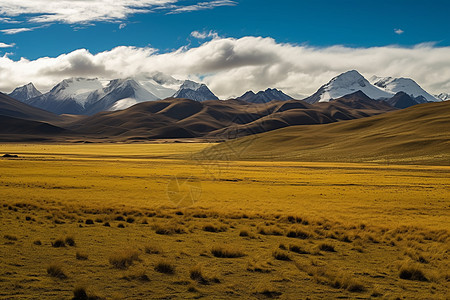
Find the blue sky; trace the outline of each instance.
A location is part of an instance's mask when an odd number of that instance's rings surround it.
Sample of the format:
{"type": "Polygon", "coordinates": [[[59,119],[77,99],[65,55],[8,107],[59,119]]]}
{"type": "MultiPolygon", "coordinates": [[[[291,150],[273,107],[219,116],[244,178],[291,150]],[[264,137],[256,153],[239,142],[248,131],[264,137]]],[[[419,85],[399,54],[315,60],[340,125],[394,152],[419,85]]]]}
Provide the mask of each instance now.
{"type": "Polygon", "coordinates": [[[355,69],[368,78],[374,75],[412,78],[431,93],[450,93],[450,23],[448,19],[450,0],[380,0],[376,1],[350,0],[333,1],[319,0],[45,0],[0,0],[0,91],[8,92],[18,86],[32,82],[42,91],[46,91],[63,79],[70,77],[94,77],[108,80],[127,77],[148,78],[159,72],[181,79],[188,79],[205,82],[220,98],[239,95],[248,90],[256,91],[270,87],[280,89],[297,98],[309,95],[333,77],[348,70],[355,69]]]}
{"type": "MultiPolygon", "coordinates": [[[[0,23],[0,29],[43,27],[31,31],[14,34],[0,33],[0,42],[7,44],[15,44],[15,47],[0,49],[3,52],[13,52],[12,57],[34,59],[44,56],[54,56],[82,48],[88,49],[93,53],[108,50],[121,45],[144,47],[149,45],[164,52],[188,45],[196,46],[201,42],[191,37],[190,33],[194,31],[214,31],[224,37],[260,36],[273,38],[280,43],[306,44],[314,46],[346,45],[352,47],[366,47],[394,45],[410,46],[426,42],[437,42],[438,46],[450,46],[448,13],[450,9],[450,1],[441,0],[417,1],[412,0],[380,1],[357,1],[351,0],[333,1],[317,0],[313,1],[291,0],[270,1],[266,0],[238,0],[232,5],[175,14],[169,14],[169,10],[163,9],[149,13],[130,14],[125,18],[104,22],[91,21],[87,24],[80,23],[66,24],[59,22],[27,22],[31,15],[5,16],[22,23],[0,23]],[[404,33],[396,34],[394,29],[400,29],[404,33]],[[125,28],[119,29],[120,24],[125,24],[125,28]]],[[[186,6],[195,4],[200,1],[179,1],[177,5],[186,6]]]]}

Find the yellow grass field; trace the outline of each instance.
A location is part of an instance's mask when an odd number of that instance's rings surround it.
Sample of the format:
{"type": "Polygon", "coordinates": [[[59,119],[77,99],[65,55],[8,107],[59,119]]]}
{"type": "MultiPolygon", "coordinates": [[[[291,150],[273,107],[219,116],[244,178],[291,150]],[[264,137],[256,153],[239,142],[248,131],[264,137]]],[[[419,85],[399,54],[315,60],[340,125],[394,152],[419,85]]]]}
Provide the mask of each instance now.
{"type": "Polygon", "coordinates": [[[17,159],[0,158],[0,299],[175,299],[184,298],[225,299],[232,298],[255,299],[328,299],[333,298],[448,299],[449,291],[450,166],[443,166],[316,162],[216,161],[198,154],[211,144],[193,143],[160,144],[0,145],[0,153],[19,154],[17,159]],[[84,298],[84,290],[92,296],[84,298]]]}

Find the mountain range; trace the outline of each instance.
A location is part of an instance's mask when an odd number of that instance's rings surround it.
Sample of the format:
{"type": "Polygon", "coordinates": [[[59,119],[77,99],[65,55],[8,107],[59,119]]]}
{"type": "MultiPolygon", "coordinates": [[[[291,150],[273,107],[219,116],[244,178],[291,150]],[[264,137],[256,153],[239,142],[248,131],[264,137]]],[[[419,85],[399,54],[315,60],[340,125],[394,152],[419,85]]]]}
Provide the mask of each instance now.
{"type": "MultiPolygon", "coordinates": [[[[97,79],[75,78],[64,79],[48,92],[43,94],[35,88],[32,83],[16,88],[9,96],[32,106],[58,114],[93,115],[102,111],[111,111],[122,110],[139,103],[169,98],[183,98],[197,101],[218,100],[217,96],[204,84],[188,80],[182,81],[162,73],[157,73],[148,77],[117,79],[107,82],[103,82],[97,79]]],[[[321,87],[313,94],[303,100],[311,104],[319,102],[328,102],[357,91],[361,91],[370,98],[376,100],[384,100],[398,108],[402,108],[420,103],[450,100],[450,95],[443,93],[433,96],[420,87],[414,80],[407,78],[379,77],[374,76],[368,80],[355,70],[351,70],[335,77],[321,87]],[[393,100],[389,100],[399,92],[403,92],[412,99],[398,101],[399,95],[393,100]]],[[[253,103],[267,103],[271,101],[286,101],[294,99],[280,90],[270,88],[263,91],[256,92],[250,91],[235,99],[253,103]]]]}

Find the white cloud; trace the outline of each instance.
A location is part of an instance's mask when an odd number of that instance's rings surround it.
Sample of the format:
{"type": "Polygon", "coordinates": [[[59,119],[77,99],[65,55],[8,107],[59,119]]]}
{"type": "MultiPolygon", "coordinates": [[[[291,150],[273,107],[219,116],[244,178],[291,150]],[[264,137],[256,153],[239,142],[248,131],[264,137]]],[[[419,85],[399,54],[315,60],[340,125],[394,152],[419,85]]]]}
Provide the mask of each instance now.
{"type": "Polygon", "coordinates": [[[225,0],[215,0],[217,1],[201,2],[194,5],[182,6],[174,6],[172,10],[168,13],[171,14],[175,14],[179,13],[195,11],[208,9],[212,9],[216,7],[223,6],[233,6],[237,5],[237,1],[225,0]]]}
{"type": "Polygon", "coordinates": [[[122,23],[119,25],[119,29],[121,30],[124,29],[127,25],[128,24],[122,23]]]}
{"type": "Polygon", "coordinates": [[[0,48],[10,48],[15,46],[15,45],[14,43],[10,44],[8,44],[0,42],[0,48]]]}
{"type": "Polygon", "coordinates": [[[403,34],[405,32],[401,29],[394,29],[394,32],[399,35],[403,34]]]}
{"type": "Polygon", "coordinates": [[[15,61],[6,56],[0,57],[0,90],[8,92],[18,86],[33,81],[40,89],[47,90],[63,79],[71,76],[96,77],[106,79],[151,74],[158,71],[171,75],[179,79],[201,79],[221,98],[226,98],[230,95],[240,95],[249,90],[257,91],[270,87],[279,88],[292,96],[299,98],[311,94],[334,76],[351,69],[359,70],[367,78],[373,75],[414,78],[426,91],[434,94],[450,91],[450,47],[437,47],[432,44],[423,44],[408,48],[394,46],[363,48],[352,48],[341,46],[322,48],[278,43],[271,38],[251,37],[244,37],[239,39],[229,38],[219,38],[208,41],[195,48],[184,47],[172,52],[160,53],[154,48],[119,47],[97,54],[91,54],[88,50],[82,49],[51,58],[46,57],[31,61],[24,58],[15,61]]]}
{"type": "Polygon", "coordinates": [[[218,38],[218,34],[217,33],[213,31],[205,32],[206,31],[201,32],[197,31],[193,31],[191,34],[192,37],[199,39],[204,39],[211,38],[215,39],[218,38]]]}
{"type": "Polygon", "coordinates": [[[32,31],[38,27],[31,27],[29,28],[16,28],[6,29],[0,30],[0,32],[1,32],[8,35],[19,34],[17,33],[32,31]]]}
{"type": "Polygon", "coordinates": [[[57,0],[52,1],[46,0],[0,0],[0,16],[7,16],[2,20],[8,20],[13,21],[14,17],[24,16],[28,17],[28,21],[36,23],[45,23],[58,22],[70,24],[85,24],[104,21],[118,21],[126,19],[132,14],[143,13],[148,13],[158,9],[166,10],[169,13],[175,13],[188,12],[196,10],[212,9],[213,7],[236,5],[236,1],[226,0],[219,0],[202,2],[192,5],[183,5],[177,4],[181,0],[116,0],[112,1],[108,0],[57,0]]]}

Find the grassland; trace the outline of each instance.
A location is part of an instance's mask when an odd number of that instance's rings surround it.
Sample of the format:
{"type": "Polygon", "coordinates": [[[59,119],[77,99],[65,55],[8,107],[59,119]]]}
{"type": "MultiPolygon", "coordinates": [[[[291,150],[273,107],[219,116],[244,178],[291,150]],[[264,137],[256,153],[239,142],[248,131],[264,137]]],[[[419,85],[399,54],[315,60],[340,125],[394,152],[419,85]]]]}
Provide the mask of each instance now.
{"type": "Polygon", "coordinates": [[[0,299],[72,299],[87,299],[84,293],[107,299],[245,298],[254,299],[277,298],[284,299],[367,298],[445,299],[449,293],[449,219],[450,166],[440,166],[361,163],[240,161],[216,160],[205,151],[198,155],[208,144],[164,144],[0,145],[0,153],[18,153],[19,159],[0,159],[0,299]]]}

